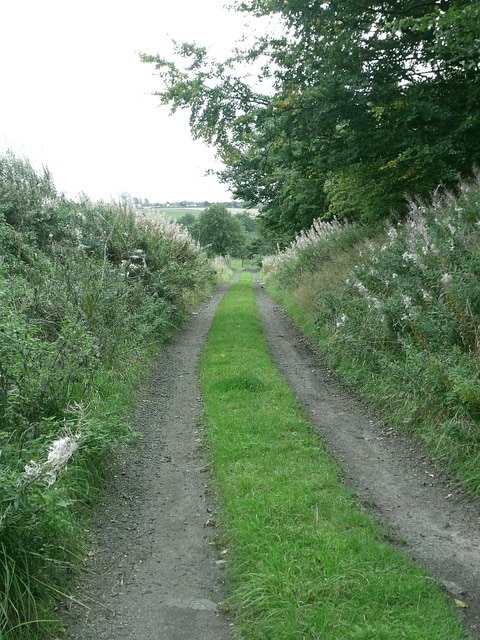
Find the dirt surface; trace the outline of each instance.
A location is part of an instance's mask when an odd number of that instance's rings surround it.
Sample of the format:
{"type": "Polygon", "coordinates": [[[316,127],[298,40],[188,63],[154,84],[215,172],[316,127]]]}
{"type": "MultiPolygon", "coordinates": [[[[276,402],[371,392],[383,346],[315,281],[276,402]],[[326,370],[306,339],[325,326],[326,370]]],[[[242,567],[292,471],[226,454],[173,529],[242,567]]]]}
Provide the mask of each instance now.
{"type": "Polygon", "coordinates": [[[271,353],[283,375],[300,400],[325,443],[340,465],[345,480],[363,502],[380,520],[393,528],[395,538],[405,551],[426,567],[430,574],[440,581],[452,598],[467,603],[469,607],[462,609],[466,628],[476,637],[480,638],[480,503],[462,493],[459,488],[445,480],[423,451],[419,443],[397,433],[370,415],[364,407],[345,391],[281,309],[272,303],[265,293],[257,278],[255,284],[257,299],[271,353]]]}
{"type": "Polygon", "coordinates": [[[224,597],[221,582],[221,560],[217,558],[212,537],[213,506],[206,494],[206,477],[197,424],[201,409],[197,385],[197,369],[199,356],[217,305],[223,293],[224,287],[203,306],[161,356],[143,393],[135,417],[134,428],[144,435],[139,446],[118,462],[114,479],[105,492],[95,526],[96,542],[85,578],[79,586],[77,597],[85,606],[73,606],[67,618],[66,637],[78,640],[226,640],[230,635],[229,621],[219,612],[218,605],[224,597]]]}
{"type": "MultiPolygon", "coordinates": [[[[204,463],[197,423],[201,408],[197,387],[197,364],[214,311],[223,293],[221,289],[192,319],[162,355],[141,398],[135,418],[135,428],[144,435],[139,447],[118,463],[116,476],[105,494],[96,525],[97,536],[87,576],[80,586],[78,598],[85,606],[74,606],[68,617],[66,637],[78,640],[227,640],[231,635],[230,623],[219,611],[218,603],[225,597],[221,582],[223,560],[217,557],[210,526],[204,526],[213,520],[215,506],[206,494],[207,475],[202,472],[204,463]]],[[[466,628],[480,639],[480,506],[444,480],[417,444],[380,423],[344,390],[281,310],[269,300],[256,279],[255,290],[272,355],[286,379],[303,404],[320,435],[343,469],[343,476],[368,509],[393,528],[396,542],[441,581],[452,598],[464,601],[470,606],[463,610],[466,628]]]]}

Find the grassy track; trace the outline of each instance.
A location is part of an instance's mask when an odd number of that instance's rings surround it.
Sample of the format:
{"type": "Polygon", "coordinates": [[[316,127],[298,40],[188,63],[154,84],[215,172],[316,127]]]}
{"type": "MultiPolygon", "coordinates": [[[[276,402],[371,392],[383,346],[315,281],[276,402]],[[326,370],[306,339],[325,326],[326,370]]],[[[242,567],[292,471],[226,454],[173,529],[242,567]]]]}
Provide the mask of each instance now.
{"type": "Polygon", "coordinates": [[[244,274],[226,295],[216,314],[202,358],[201,375],[205,406],[206,437],[210,446],[215,486],[220,498],[219,522],[223,531],[222,545],[226,550],[229,597],[227,604],[235,615],[240,636],[248,640],[453,640],[466,638],[456,611],[452,610],[440,588],[420,569],[385,541],[385,534],[361,508],[339,481],[337,467],[327,455],[293,394],[278,373],[269,355],[257,311],[249,274],[244,274]]]}

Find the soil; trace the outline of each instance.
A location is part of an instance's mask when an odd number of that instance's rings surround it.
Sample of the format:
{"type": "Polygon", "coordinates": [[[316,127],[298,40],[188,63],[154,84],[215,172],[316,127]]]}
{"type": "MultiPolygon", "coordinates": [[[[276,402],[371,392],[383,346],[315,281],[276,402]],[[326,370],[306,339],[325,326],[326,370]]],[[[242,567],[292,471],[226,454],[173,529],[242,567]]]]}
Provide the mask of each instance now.
{"type": "Polygon", "coordinates": [[[199,357],[218,303],[225,290],[224,286],[198,310],[161,355],[141,396],[132,427],[143,435],[138,447],[131,449],[116,462],[114,476],[104,493],[94,525],[95,545],[87,566],[87,574],[80,584],[76,598],[83,606],[74,603],[66,618],[66,637],[78,640],[226,640],[230,635],[231,628],[219,605],[225,597],[221,576],[221,566],[225,561],[217,557],[215,546],[214,514],[215,506],[207,489],[208,477],[201,445],[202,437],[199,419],[201,412],[197,373],[199,357]]]}
{"type": "MultiPolygon", "coordinates": [[[[95,526],[95,545],[88,563],[88,572],[79,585],[77,600],[66,618],[66,637],[78,640],[223,640],[232,637],[232,626],[219,605],[226,596],[222,583],[222,566],[226,561],[217,553],[214,536],[215,504],[208,492],[199,416],[201,412],[197,374],[199,357],[217,305],[224,291],[224,287],[199,309],[159,359],[139,402],[133,427],[143,435],[140,445],[117,462],[115,475],[103,498],[95,526]]],[[[269,300],[256,277],[255,290],[271,353],[279,368],[305,408],[319,434],[340,465],[344,479],[368,509],[391,529],[390,538],[441,582],[451,597],[468,605],[462,609],[466,629],[480,639],[480,504],[442,477],[418,443],[383,424],[342,387],[283,311],[269,300]]]]}
{"type": "Polygon", "coordinates": [[[350,486],[369,511],[374,513],[379,521],[391,527],[391,539],[439,580],[453,600],[457,600],[462,609],[466,629],[475,637],[480,638],[480,502],[467,495],[437,469],[418,441],[396,431],[381,421],[344,388],[281,308],[271,303],[257,277],[255,284],[258,303],[271,353],[279,369],[299,399],[326,446],[339,463],[344,481],[350,486]]]}

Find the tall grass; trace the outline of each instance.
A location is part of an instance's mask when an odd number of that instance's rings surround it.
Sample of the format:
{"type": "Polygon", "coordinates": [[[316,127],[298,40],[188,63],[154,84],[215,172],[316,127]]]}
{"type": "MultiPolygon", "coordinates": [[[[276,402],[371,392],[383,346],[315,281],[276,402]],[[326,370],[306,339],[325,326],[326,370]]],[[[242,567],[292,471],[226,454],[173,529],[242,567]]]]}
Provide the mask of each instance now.
{"type": "Polygon", "coordinates": [[[480,360],[480,183],[476,182],[460,185],[458,194],[435,195],[429,203],[412,202],[408,219],[403,223],[389,226],[381,232],[359,228],[356,238],[349,229],[340,228],[327,238],[319,236],[306,247],[299,247],[294,256],[282,262],[278,257],[265,262],[265,276],[271,291],[307,329],[342,376],[383,412],[383,416],[393,424],[410,430],[424,441],[432,454],[470,491],[480,494],[480,360]]]}
{"type": "Polygon", "coordinates": [[[70,202],[57,192],[48,171],[36,172],[28,162],[7,153],[0,162],[0,637],[11,639],[44,637],[57,629],[51,621],[52,602],[61,596],[81,558],[82,517],[107,471],[110,455],[119,442],[133,438],[127,420],[139,381],[144,378],[150,355],[172,332],[216,282],[215,271],[201,249],[178,224],[150,220],[125,207],[88,201],[70,202]]]}

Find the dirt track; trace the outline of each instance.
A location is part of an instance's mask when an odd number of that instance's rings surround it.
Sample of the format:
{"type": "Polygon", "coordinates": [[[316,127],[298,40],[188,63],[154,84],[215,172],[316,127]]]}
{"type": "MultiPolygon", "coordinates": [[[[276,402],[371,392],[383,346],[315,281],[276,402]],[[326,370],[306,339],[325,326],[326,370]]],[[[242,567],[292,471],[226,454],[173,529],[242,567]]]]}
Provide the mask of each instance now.
{"type": "MultiPolygon", "coordinates": [[[[87,607],[74,607],[68,619],[67,637],[82,640],[227,640],[231,635],[230,623],[219,611],[218,605],[225,596],[221,583],[221,559],[217,558],[208,525],[214,507],[206,496],[197,422],[201,408],[197,388],[197,364],[213,314],[224,290],[220,291],[197,313],[160,358],[141,399],[135,418],[135,428],[144,434],[138,449],[119,463],[117,473],[104,498],[97,523],[98,541],[88,575],[81,586],[79,598],[87,607]]],[[[255,286],[270,348],[279,367],[305,407],[321,435],[344,469],[345,480],[381,519],[392,526],[405,549],[427,567],[432,575],[440,579],[453,597],[466,601],[471,606],[464,610],[466,626],[480,639],[480,507],[452,486],[444,483],[419,447],[376,421],[338,385],[283,313],[270,302],[257,280],[255,286]]]]}
{"type": "Polygon", "coordinates": [[[80,586],[79,598],[88,608],[75,606],[67,619],[67,637],[79,640],[224,640],[230,636],[230,625],[217,606],[224,598],[218,561],[212,540],[212,528],[206,525],[212,518],[213,508],[204,489],[208,478],[204,472],[198,425],[201,408],[197,385],[198,359],[217,305],[226,287],[215,294],[193,317],[160,357],[144,390],[135,417],[134,428],[144,436],[137,449],[119,463],[115,477],[105,493],[96,523],[97,547],[91,561],[89,574],[80,586]]]}
{"type": "Polygon", "coordinates": [[[480,504],[464,495],[459,489],[445,481],[418,444],[386,427],[372,416],[341,387],[319,358],[314,355],[306,342],[282,310],[271,302],[256,279],[256,294],[271,352],[281,372],[304,406],[322,438],[341,466],[345,480],[369,509],[378,515],[379,520],[393,527],[398,544],[428,569],[429,573],[439,579],[453,598],[466,602],[469,606],[463,610],[467,627],[471,633],[480,638],[480,504]]]}

